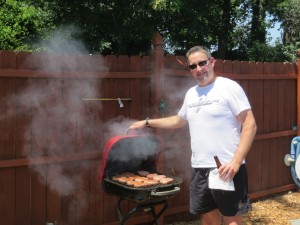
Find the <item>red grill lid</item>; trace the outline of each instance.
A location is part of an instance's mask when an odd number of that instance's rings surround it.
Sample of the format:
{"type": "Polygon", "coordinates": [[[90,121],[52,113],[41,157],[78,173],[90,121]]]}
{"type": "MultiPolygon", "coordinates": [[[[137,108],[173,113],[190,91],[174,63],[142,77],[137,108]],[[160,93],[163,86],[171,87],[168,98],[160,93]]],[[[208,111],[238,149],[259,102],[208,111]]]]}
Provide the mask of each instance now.
{"type": "Polygon", "coordinates": [[[106,143],[103,154],[102,159],[99,178],[100,182],[106,177],[110,177],[117,174],[121,174],[123,172],[135,172],[139,170],[146,170],[150,172],[156,172],[156,162],[159,151],[159,140],[153,135],[125,135],[123,136],[117,136],[112,138],[106,143]]]}

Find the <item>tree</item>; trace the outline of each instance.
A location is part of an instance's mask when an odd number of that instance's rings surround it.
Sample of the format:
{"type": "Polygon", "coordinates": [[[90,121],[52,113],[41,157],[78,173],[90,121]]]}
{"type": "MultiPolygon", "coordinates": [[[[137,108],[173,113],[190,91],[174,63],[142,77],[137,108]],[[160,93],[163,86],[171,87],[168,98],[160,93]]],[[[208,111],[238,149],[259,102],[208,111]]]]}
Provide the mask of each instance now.
{"type": "Polygon", "coordinates": [[[39,8],[36,8],[22,1],[12,0],[6,0],[0,2],[0,49],[9,50],[33,50],[34,46],[31,44],[39,39],[47,36],[48,30],[53,28],[50,17],[49,12],[46,12],[39,8]]]}
{"type": "Polygon", "coordinates": [[[279,9],[280,9],[281,14],[279,15],[282,17],[284,32],[284,39],[283,39],[285,47],[284,48],[284,54],[289,56],[292,60],[296,61],[297,56],[296,58],[297,51],[300,47],[300,0],[286,0],[281,4],[279,9]]]}
{"type": "Polygon", "coordinates": [[[138,55],[149,54],[151,50],[151,40],[154,33],[159,31],[165,41],[164,46],[166,54],[184,54],[186,50],[195,45],[205,45],[212,50],[214,56],[221,59],[242,60],[287,60],[286,54],[280,58],[279,49],[287,52],[290,48],[284,48],[287,43],[297,44],[295,35],[300,34],[295,29],[299,24],[290,25],[286,18],[298,16],[296,11],[288,10],[293,1],[300,2],[296,0],[215,0],[206,1],[186,0],[105,0],[100,1],[96,0],[42,0],[38,1],[32,0],[6,0],[0,11],[1,27],[0,40],[2,44],[1,49],[42,49],[51,48],[57,51],[71,51],[71,48],[63,48],[69,43],[78,43],[78,50],[85,50],[90,53],[138,55]],[[273,16],[277,21],[284,21],[286,42],[282,44],[278,43],[274,46],[270,46],[266,39],[267,29],[271,26],[271,22],[265,22],[268,14],[273,16]],[[51,41],[64,47],[50,48],[51,41]],[[61,39],[56,38],[58,33],[61,39]],[[287,4],[279,6],[282,2],[287,4]]]}

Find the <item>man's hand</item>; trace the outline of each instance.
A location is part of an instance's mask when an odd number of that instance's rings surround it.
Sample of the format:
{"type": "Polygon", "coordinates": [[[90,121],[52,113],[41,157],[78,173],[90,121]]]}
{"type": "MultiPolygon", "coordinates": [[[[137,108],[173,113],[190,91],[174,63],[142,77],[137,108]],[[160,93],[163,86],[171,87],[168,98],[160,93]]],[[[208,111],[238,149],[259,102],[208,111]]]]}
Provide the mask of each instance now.
{"type": "Polygon", "coordinates": [[[140,120],[142,121],[138,121],[131,124],[129,128],[132,129],[141,129],[146,127],[146,121],[144,120],[140,120]]]}

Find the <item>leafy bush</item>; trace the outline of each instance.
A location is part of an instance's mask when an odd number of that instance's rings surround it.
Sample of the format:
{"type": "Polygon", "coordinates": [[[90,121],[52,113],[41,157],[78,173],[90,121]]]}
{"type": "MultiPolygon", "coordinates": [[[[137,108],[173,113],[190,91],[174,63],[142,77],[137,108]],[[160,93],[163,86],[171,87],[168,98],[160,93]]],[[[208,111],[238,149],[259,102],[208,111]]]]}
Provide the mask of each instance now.
{"type": "Polygon", "coordinates": [[[32,6],[24,2],[19,1],[15,0],[5,0],[0,3],[0,50],[18,50],[29,51],[34,50],[34,44],[39,40],[46,36],[49,30],[50,30],[55,26],[50,22],[51,18],[50,13],[40,8],[32,6]]]}

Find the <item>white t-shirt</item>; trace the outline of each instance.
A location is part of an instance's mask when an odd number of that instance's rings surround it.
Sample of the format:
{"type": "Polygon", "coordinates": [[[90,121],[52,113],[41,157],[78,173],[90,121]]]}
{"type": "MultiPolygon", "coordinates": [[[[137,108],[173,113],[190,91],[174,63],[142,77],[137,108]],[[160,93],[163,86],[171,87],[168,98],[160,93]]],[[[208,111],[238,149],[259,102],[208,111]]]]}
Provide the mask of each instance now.
{"type": "Polygon", "coordinates": [[[189,89],[186,94],[183,105],[178,114],[183,119],[187,120],[189,125],[191,140],[192,157],[191,160],[192,167],[197,168],[215,167],[216,165],[213,156],[217,154],[222,164],[226,163],[232,160],[235,152],[240,141],[241,124],[236,117],[240,112],[251,108],[248,99],[240,85],[236,82],[227,78],[221,77],[217,77],[214,83],[204,87],[197,85],[189,89]]]}

